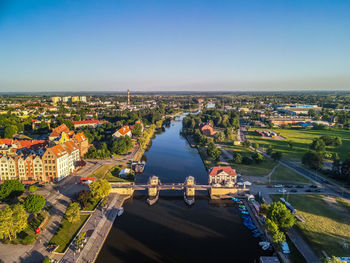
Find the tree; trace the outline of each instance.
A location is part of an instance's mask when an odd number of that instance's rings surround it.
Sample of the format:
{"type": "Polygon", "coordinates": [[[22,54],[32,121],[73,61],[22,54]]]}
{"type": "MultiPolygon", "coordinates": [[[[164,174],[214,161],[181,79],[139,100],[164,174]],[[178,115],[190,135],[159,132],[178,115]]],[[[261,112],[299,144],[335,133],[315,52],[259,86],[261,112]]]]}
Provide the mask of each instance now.
{"type": "Polygon", "coordinates": [[[270,207],[267,217],[271,220],[281,229],[286,230],[292,227],[295,223],[295,218],[288,208],[282,203],[280,201],[278,202],[274,202],[270,207]]]}
{"type": "Polygon", "coordinates": [[[271,158],[275,161],[279,161],[282,157],[282,152],[276,151],[271,154],[271,158]]]}
{"type": "Polygon", "coordinates": [[[225,139],[225,134],[222,132],[217,132],[214,136],[214,141],[217,142],[223,142],[225,139]]]}
{"type": "Polygon", "coordinates": [[[91,193],[89,191],[85,190],[81,190],[78,195],[77,201],[78,199],[78,201],[82,207],[86,207],[87,206],[89,201],[91,197],[91,193]]]}
{"type": "Polygon", "coordinates": [[[17,234],[22,231],[27,227],[27,216],[24,207],[20,204],[16,204],[11,209],[11,207],[7,205],[2,209],[0,211],[0,239],[7,239],[7,238],[11,240],[17,237],[17,234]]]}
{"type": "Polygon", "coordinates": [[[258,164],[262,162],[263,162],[264,159],[262,154],[258,153],[259,152],[254,152],[252,155],[252,159],[258,164]]]}
{"type": "Polygon", "coordinates": [[[16,134],[18,133],[18,129],[16,125],[9,125],[11,126],[7,126],[4,131],[4,138],[11,138],[16,134]]]}
{"type": "Polygon", "coordinates": [[[252,146],[254,149],[258,149],[259,148],[259,144],[255,142],[252,144],[252,146]]]}
{"type": "Polygon", "coordinates": [[[36,191],[38,187],[35,185],[30,185],[28,189],[29,192],[35,192],[36,191]]]}
{"type": "Polygon", "coordinates": [[[284,233],[280,231],[277,224],[271,220],[272,219],[267,218],[265,224],[267,230],[271,233],[273,241],[276,243],[281,243],[286,241],[286,238],[284,233]]]}
{"type": "Polygon", "coordinates": [[[350,183],[350,159],[346,159],[342,164],[341,169],[341,174],[343,178],[348,180],[350,183]]]}
{"type": "Polygon", "coordinates": [[[270,205],[263,203],[262,203],[260,207],[259,212],[262,214],[267,215],[268,212],[270,208],[270,205]]]}
{"type": "Polygon", "coordinates": [[[247,141],[245,141],[242,143],[243,147],[248,148],[252,145],[251,144],[250,142],[246,140],[247,141]]]}
{"type": "Polygon", "coordinates": [[[24,201],[24,205],[25,209],[28,213],[35,214],[39,212],[45,205],[46,202],[44,197],[38,194],[31,194],[33,195],[29,195],[24,201]]]}
{"type": "Polygon", "coordinates": [[[96,199],[100,199],[108,195],[111,189],[111,187],[108,181],[104,179],[100,179],[102,180],[95,181],[93,182],[89,185],[92,197],[96,199]]]}
{"type": "Polygon", "coordinates": [[[3,184],[1,184],[0,189],[0,200],[3,200],[7,198],[14,198],[12,197],[18,196],[23,193],[24,189],[24,185],[18,180],[5,180],[3,184]]]}
{"type": "Polygon", "coordinates": [[[14,238],[18,237],[17,236],[17,233],[19,233],[24,230],[27,226],[27,215],[24,206],[20,204],[17,204],[13,206],[12,211],[13,212],[12,217],[12,222],[11,233],[14,238]]]}
{"type": "Polygon", "coordinates": [[[346,261],[342,261],[342,260],[334,256],[330,257],[332,258],[329,257],[324,260],[324,263],[346,263],[346,261]]]}
{"type": "Polygon", "coordinates": [[[213,142],[210,142],[208,145],[207,152],[210,157],[214,160],[220,159],[219,158],[221,154],[221,152],[216,146],[213,142]]]}
{"type": "Polygon", "coordinates": [[[132,134],[135,136],[140,136],[142,132],[142,125],[140,123],[136,123],[134,126],[134,128],[132,130],[132,134]]]}
{"type": "Polygon", "coordinates": [[[325,151],[325,148],[326,146],[323,140],[321,139],[314,139],[312,143],[311,143],[309,147],[313,150],[317,152],[321,152],[325,151]]]}
{"type": "Polygon", "coordinates": [[[241,164],[242,162],[242,157],[240,153],[235,153],[233,157],[233,163],[237,164],[241,164]]]}
{"type": "Polygon", "coordinates": [[[71,202],[68,206],[65,214],[65,218],[71,223],[76,222],[80,220],[80,205],[76,202],[71,202]]]}
{"type": "Polygon", "coordinates": [[[116,153],[117,154],[124,154],[128,152],[131,149],[132,145],[132,141],[130,137],[128,136],[123,136],[125,137],[120,137],[115,139],[112,144],[112,149],[111,147],[112,152],[116,153]]]}
{"type": "Polygon", "coordinates": [[[49,257],[45,257],[42,261],[42,263],[51,263],[51,261],[49,257]]]}
{"type": "Polygon", "coordinates": [[[287,143],[290,149],[293,149],[293,142],[289,140],[288,142],[287,140],[287,143]]]}
{"type": "Polygon", "coordinates": [[[323,160],[321,155],[322,154],[310,151],[306,153],[305,153],[302,158],[302,163],[312,169],[314,169],[316,170],[321,168],[323,164],[323,160]]]}

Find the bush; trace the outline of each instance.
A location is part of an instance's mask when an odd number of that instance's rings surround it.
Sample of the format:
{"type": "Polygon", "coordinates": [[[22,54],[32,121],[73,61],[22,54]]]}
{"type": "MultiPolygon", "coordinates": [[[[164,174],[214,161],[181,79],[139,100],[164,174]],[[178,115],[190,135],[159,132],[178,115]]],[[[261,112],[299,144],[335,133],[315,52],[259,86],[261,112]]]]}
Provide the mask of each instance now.
{"type": "Polygon", "coordinates": [[[27,197],[24,202],[24,206],[27,212],[32,214],[36,214],[37,213],[44,207],[46,202],[44,197],[40,195],[36,194],[32,194],[27,197]]]}
{"type": "Polygon", "coordinates": [[[263,162],[264,159],[262,154],[258,153],[259,152],[254,152],[252,155],[252,159],[258,164],[262,162],[263,162]]]}
{"type": "Polygon", "coordinates": [[[70,203],[66,210],[65,217],[70,223],[76,222],[80,220],[80,207],[78,203],[74,202],[70,203]]]}
{"type": "Polygon", "coordinates": [[[240,153],[235,153],[234,157],[233,158],[233,162],[236,164],[241,164],[242,162],[242,157],[240,153]]]}
{"type": "Polygon", "coordinates": [[[30,185],[32,186],[29,186],[28,191],[31,192],[35,192],[38,188],[38,187],[34,185],[30,185]]]}

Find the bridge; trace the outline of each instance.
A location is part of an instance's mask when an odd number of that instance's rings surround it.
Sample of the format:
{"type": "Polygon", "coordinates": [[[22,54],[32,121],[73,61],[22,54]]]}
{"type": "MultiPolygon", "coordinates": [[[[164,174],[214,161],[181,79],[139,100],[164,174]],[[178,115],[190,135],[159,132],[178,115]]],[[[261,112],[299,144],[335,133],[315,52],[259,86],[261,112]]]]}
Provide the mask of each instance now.
{"type": "MultiPolygon", "coordinates": [[[[191,176],[187,177],[184,183],[170,183],[162,184],[157,176],[151,176],[147,184],[121,183],[111,183],[112,188],[112,192],[118,193],[124,195],[133,195],[134,191],[138,191],[147,190],[149,198],[147,200],[148,204],[153,204],[157,201],[159,196],[159,192],[163,190],[184,190],[184,198],[187,203],[193,204],[194,202],[195,191],[209,191],[211,197],[216,196],[229,194],[234,194],[238,192],[238,188],[230,186],[214,187],[211,185],[199,185],[195,184],[195,179],[191,176]]],[[[244,189],[245,192],[248,189],[244,189]]]]}

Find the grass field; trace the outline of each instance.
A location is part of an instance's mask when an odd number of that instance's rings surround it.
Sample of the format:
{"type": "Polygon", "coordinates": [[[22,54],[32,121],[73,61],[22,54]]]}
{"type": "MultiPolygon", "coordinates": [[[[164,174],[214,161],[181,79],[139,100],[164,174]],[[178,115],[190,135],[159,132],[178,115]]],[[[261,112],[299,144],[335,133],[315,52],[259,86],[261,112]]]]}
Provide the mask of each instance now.
{"type": "Polygon", "coordinates": [[[312,183],[312,181],[299,174],[288,168],[282,165],[279,165],[274,171],[271,175],[270,179],[274,181],[277,180],[282,180],[281,182],[285,181],[289,181],[305,183],[312,183]]]}
{"type": "Polygon", "coordinates": [[[120,171],[122,167],[118,165],[110,164],[105,164],[90,175],[91,177],[95,177],[99,179],[105,179],[111,182],[128,182],[128,180],[121,178],[118,177],[120,171]]]}
{"type": "Polygon", "coordinates": [[[252,128],[248,133],[248,140],[256,142],[262,147],[267,148],[270,144],[274,150],[281,151],[285,157],[296,160],[300,160],[303,155],[308,149],[309,145],[313,139],[325,135],[335,136],[339,136],[342,140],[342,146],[337,148],[331,147],[327,147],[327,151],[332,152],[332,153],[337,152],[342,160],[344,159],[350,151],[350,131],[341,129],[322,130],[300,129],[267,129],[274,131],[284,137],[285,137],[285,140],[276,140],[272,138],[267,138],[256,135],[252,128]],[[293,148],[290,148],[287,141],[291,141],[293,145],[293,148]]]}
{"type": "MultiPolygon", "coordinates": [[[[254,163],[250,165],[240,164],[232,164],[233,168],[239,173],[243,175],[250,176],[264,176],[268,175],[276,164],[276,163],[271,160],[271,159],[264,157],[264,161],[262,163],[258,164],[254,163]]],[[[229,152],[232,153],[240,153],[244,158],[244,156],[251,157],[252,151],[248,149],[241,146],[227,146],[223,147],[229,152]]]]}
{"type": "Polygon", "coordinates": [[[113,164],[106,164],[102,166],[92,173],[89,177],[95,177],[99,179],[105,178],[104,177],[108,170],[109,171],[112,167],[116,166],[113,164]]]}
{"type": "Polygon", "coordinates": [[[50,243],[55,244],[60,246],[55,251],[60,253],[63,252],[70,243],[74,237],[75,235],[79,230],[87,219],[89,215],[81,215],[80,217],[80,221],[73,223],[68,222],[64,217],[61,223],[61,226],[54,236],[52,238],[50,242],[50,243]]]}
{"type": "MultiPolygon", "coordinates": [[[[342,256],[346,256],[350,254],[350,204],[339,199],[329,198],[323,195],[289,195],[288,200],[296,209],[298,214],[300,214],[306,221],[305,223],[297,222],[297,225],[303,235],[315,252],[321,257],[322,255],[322,251],[324,251],[329,255],[342,256]]],[[[271,195],[272,199],[276,201],[282,195],[271,195]]]]}

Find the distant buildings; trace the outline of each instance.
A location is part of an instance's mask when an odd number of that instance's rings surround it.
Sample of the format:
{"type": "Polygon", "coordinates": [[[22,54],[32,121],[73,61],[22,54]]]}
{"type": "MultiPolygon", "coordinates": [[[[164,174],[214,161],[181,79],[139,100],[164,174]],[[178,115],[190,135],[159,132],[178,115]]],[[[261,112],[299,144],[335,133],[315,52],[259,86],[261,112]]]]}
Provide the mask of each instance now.
{"type": "Polygon", "coordinates": [[[112,133],[112,137],[119,138],[119,137],[128,136],[131,138],[132,137],[132,133],[130,127],[126,125],[122,127],[113,134],[112,133]]]}
{"type": "Polygon", "coordinates": [[[307,115],[310,109],[312,109],[316,111],[321,111],[322,109],[323,108],[316,106],[318,105],[310,105],[294,104],[290,104],[288,105],[284,105],[280,107],[277,107],[277,111],[280,113],[291,115],[307,115]]]}
{"type": "Polygon", "coordinates": [[[91,119],[91,120],[74,121],[73,120],[74,128],[81,128],[86,127],[91,128],[95,128],[102,125],[102,124],[107,123],[109,122],[107,121],[103,121],[91,119]]]}
{"type": "Polygon", "coordinates": [[[51,102],[55,104],[61,101],[64,102],[85,102],[86,104],[87,100],[86,96],[66,96],[62,97],[54,96],[56,97],[51,97],[51,102]]]}

